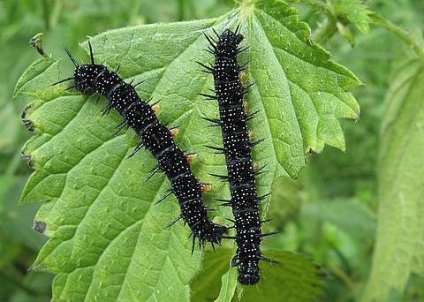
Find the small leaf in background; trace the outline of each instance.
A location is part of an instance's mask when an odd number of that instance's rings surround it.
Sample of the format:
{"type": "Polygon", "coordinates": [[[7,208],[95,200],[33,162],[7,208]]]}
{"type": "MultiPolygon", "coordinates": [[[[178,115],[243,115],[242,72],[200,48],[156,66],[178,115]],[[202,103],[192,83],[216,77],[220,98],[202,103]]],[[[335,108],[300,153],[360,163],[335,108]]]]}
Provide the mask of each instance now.
{"type": "Polygon", "coordinates": [[[324,222],[328,222],[334,225],[339,229],[344,231],[358,240],[365,240],[369,241],[374,239],[375,234],[376,222],[369,211],[365,207],[355,200],[336,199],[326,202],[319,201],[317,202],[305,204],[302,209],[302,215],[306,219],[319,219],[324,222]]]}
{"type": "Polygon", "coordinates": [[[356,26],[360,30],[364,33],[368,33],[369,32],[371,20],[369,16],[371,12],[363,0],[330,0],[330,5],[333,12],[336,16],[343,18],[350,23],[356,26]]]}
{"type": "Polygon", "coordinates": [[[328,17],[319,25],[320,27],[315,35],[320,36],[319,40],[323,39],[324,41],[329,38],[337,30],[351,45],[355,45],[355,36],[350,27],[352,25],[359,29],[363,33],[368,34],[370,30],[371,16],[372,12],[368,7],[363,0],[330,0],[326,1],[314,0],[301,0],[325,14],[328,17]]]}
{"type": "Polygon", "coordinates": [[[370,277],[362,301],[385,301],[391,291],[403,292],[411,273],[424,273],[424,197],[422,188],[424,188],[424,163],[422,159],[422,152],[424,144],[424,106],[423,102],[424,88],[424,47],[420,57],[410,49],[403,50],[395,62],[390,82],[389,92],[387,96],[387,107],[381,130],[379,156],[378,192],[379,204],[377,236],[377,241],[373,257],[373,263],[370,277]]]}

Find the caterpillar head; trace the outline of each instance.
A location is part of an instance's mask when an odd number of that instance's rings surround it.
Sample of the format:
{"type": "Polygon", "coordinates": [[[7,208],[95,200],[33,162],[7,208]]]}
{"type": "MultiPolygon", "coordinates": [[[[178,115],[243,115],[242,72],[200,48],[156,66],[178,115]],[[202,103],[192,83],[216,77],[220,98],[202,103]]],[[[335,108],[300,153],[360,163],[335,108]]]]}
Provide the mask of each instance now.
{"type": "Polygon", "coordinates": [[[94,58],[91,44],[92,43],[88,42],[90,54],[91,62],[90,64],[83,64],[79,65],[71,53],[68,48],[65,48],[66,53],[74,65],[75,67],[74,76],[70,78],[65,79],[58,82],[54,83],[55,84],[61,83],[65,81],[72,80],[74,81],[74,87],[79,91],[85,94],[90,94],[96,92],[98,92],[96,88],[97,86],[97,80],[99,76],[103,74],[107,70],[105,66],[101,65],[94,64],[94,58]]]}
{"type": "Polygon", "coordinates": [[[89,64],[83,64],[76,67],[74,73],[74,82],[75,88],[85,94],[89,94],[97,92],[96,84],[98,77],[106,71],[105,67],[101,65],[89,64]]]}
{"type": "Polygon", "coordinates": [[[216,54],[219,55],[223,56],[232,57],[238,54],[239,52],[238,44],[243,40],[243,35],[239,33],[237,29],[234,33],[230,29],[226,29],[219,37],[219,39],[216,45],[216,54]]]}

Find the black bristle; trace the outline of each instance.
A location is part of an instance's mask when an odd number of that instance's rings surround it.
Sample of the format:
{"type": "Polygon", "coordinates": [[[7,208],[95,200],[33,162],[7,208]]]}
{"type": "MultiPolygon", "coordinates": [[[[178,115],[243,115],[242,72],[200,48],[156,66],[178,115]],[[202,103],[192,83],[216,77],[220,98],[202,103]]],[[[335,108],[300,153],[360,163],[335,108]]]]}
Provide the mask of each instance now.
{"type": "Polygon", "coordinates": [[[177,222],[181,219],[183,218],[180,214],[179,216],[170,222],[166,227],[168,228],[175,224],[177,222]]]}
{"type": "Polygon", "coordinates": [[[145,146],[143,142],[140,142],[134,149],[130,155],[129,154],[128,159],[132,157],[140,150],[145,146]]]}
{"type": "Polygon", "coordinates": [[[198,94],[204,97],[205,97],[206,100],[217,100],[217,97],[214,95],[212,95],[201,93],[198,94]]]}
{"type": "Polygon", "coordinates": [[[143,181],[146,182],[150,179],[159,171],[160,171],[160,167],[158,166],[156,166],[150,173],[146,179],[143,181]]]}
{"type": "Polygon", "coordinates": [[[157,201],[156,200],[155,204],[158,204],[162,202],[163,201],[173,193],[172,190],[169,190],[166,194],[157,201]]]}
{"type": "Polygon", "coordinates": [[[120,131],[126,127],[128,127],[128,126],[125,120],[121,122],[121,123],[116,126],[116,130],[113,135],[113,136],[117,136],[120,131]]]}
{"type": "Polygon", "coordinates": [[[213,68],[210,66],[208,66],[203,63],[197,61],[195,62],[204,68],[204,70],[203,71],[207,73],[213,73],[213,68]]]}
{"type": "Polygon", "coordinates": [[[213,124],[211,125],[214,126],[219,126],[221,125],[221,121],[219,119],[215,119],[204,117],[200,117],[203,119],[213,124]]]}
{"type": "Polygon", "coordinates": [[[222,181],[228,181],[229,179],[230,178],[226,175],[222,175],[210,173],[208,174],[219,179],[222,181]]]}

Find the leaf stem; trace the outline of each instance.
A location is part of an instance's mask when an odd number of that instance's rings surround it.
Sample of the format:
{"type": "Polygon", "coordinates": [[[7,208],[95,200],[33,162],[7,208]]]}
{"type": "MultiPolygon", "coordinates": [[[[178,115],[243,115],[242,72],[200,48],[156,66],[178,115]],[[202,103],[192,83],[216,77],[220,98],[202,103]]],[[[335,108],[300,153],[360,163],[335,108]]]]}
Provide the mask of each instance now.
{"type": "Polygon", "coordinates": [[[49,4],[47,0],[43,0],[42,2],[43,16],[44,21],[45,31],[48,31],[50,28],[49,9],[49,4]]]}
{"type": "Polygon", "coordinates": [[[353,280],[351,280],[351,279],[348,274],[347,274],[342,270],[340,268],[334,267],[329,267],[328,269],[330,270],[331,274],[332,274],[341,280],[347,287],[351,292],[354,292],[355,284],[353,280]]]}
{"type": "Polygon", "coordinates": [[[400,27],[396,25],[388,20],[376,14],[369,15],[374,23],[374,24],[379,25],[387,29],[396,35],[406,43],[411,46],[420,58],[424,61],[424,51],[423,47],[404,30],[400,27]]]}

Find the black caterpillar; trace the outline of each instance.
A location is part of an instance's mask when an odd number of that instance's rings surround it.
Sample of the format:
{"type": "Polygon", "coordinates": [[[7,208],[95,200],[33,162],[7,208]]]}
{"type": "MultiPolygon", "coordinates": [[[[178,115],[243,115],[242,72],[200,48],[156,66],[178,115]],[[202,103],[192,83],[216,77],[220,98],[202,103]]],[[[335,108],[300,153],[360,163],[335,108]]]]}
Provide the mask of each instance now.
{"type": "Polygon", "coordinates": [[[172,131],[159,121],[150,105],[140,99],[133,85],[124,82],[115,72],[108,70],[105,66],[94,63],[92,47],[88,42],[90,52],[91,64],[78,64],[68,49],[64,49],[76,68],[73,77],[62,80],[54,84],[73,80],[75,85],[69,88],[75,88],[83,94],[91,94],[96,93],[107,98],[109,102],[104,109],[104,113],[108,113],[113,108],[119,112],[124,120],[117,128],[121,129],[127,125],[131,128],[141,137],[141,141],[134,150],[131,156],[143,147],[150,151],[157,160],[158,164],[149,177],[159,170],[163,170],[171,183],[171,190],[159,202],[163,200],[172,193],[178,198],[181,211],[180,216],[174,221],[170,225],[182,218],[189,226],[192,232],[193,240],[193,250],[196,237],[201,248],[209,241],[212,245],[220,244],[223,234],[227,231],[227,227],[213,223],[207,216],[207,209],[201,198],[203,185],[196,179],[190,168],[189,159],[176,145],[173,139],[172,131]]]}
{"type": "Polygon", "coordinates": [[[261,141],[251,142],[246,122],[256,114],[246,114],[244,106],[244,95],[249,91],[249,87],[244,87],[240,79],[240,72],[245,68],[237,64],[237,55],[245,49],[238,47],[243,38],[238,27],[235,32],[227,29],[219,36],[215,31],[217,42],[209,36],[205,35],[211,47],[207,50],[215,56],[215,62],[211,67],[200,63],[204,67],[206,72],[212,73],[214,77],[216,95],[202,94],[209,99],[217,99],[219,106],[219,119],[205,118],[209,121],[221,127],[223,140],[223,148],[217,147],[210,147],[225,155],[228,176],[216,175],[224,180],[229,181],[231,193],[231,200],[224,201],[224,205],[232,207],[236,232],[236,237],[225,237],[235,239],[237,246],[237,251],[231,262],[233,266],[238,266],[238,280],[241,284],[250,285],[258,283],[260,279],[259,272],[259,260],[265,260],[269,262],[276,262],[270,259],[263,257],[260,248],[262,237],[273,234],[273,233],[262,234],[259,210],[259,202],[267,196],[258,197],[256,189],[255,176],[259,173],[255,169],[252,159],[252,147],[261,141]]]}

